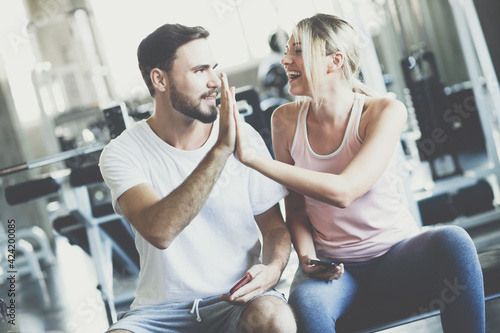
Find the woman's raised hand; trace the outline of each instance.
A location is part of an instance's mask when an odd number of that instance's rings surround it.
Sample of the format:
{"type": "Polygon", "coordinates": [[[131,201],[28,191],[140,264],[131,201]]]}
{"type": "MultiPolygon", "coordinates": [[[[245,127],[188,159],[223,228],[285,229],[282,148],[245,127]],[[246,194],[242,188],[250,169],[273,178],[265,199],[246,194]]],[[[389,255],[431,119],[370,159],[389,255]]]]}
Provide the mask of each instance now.
{"type": "MultiPolygon", "coordinates": [[[[237,107],[235,107],[234,112],[234,116],[236,123],[236,146],[235,155],[242,163],[246,165],[250,164],[252,160],[256,157],[257,153],[254,147],[249,144],[244,126],[244,121],[242,116],[241,116],[237,107]]],[[[233,92],[234,95],[234,89],[233,92]]]]}
{"type": "Polygon", "coordinates": [[[218,140],[220,144],[234,152],[236,156],[242,163],[247,164],[257,155],[256,150],[250,145],[248,143],[244,126],[244,120],[240,114],[236,103],[235,88],[229,86],[226,74],[221,73],[221,101],[219,105],[220,125],[218,140]]]}

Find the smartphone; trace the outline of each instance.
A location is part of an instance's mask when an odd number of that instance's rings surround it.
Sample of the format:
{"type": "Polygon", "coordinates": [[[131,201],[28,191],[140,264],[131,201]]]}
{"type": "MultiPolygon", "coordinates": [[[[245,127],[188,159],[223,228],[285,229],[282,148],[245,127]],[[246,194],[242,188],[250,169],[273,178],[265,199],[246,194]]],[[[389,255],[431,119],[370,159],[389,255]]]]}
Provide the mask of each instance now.
{"type": "Polygon", "coordinates": [[[333,268],[339,265],[336,264],[336,263],[325,260],[320,259],[318,260],[314,259],[310,259],[309,263],[312,265],[321,266],[325,267],[326,268],[333,268]]]}
{"type": "Polygon", "coordinates": [[[243,286],[252,280],[250,273],[247,273],[245,276],[230,289],[229,293],[232,294],[242,287],[243,286]]]}

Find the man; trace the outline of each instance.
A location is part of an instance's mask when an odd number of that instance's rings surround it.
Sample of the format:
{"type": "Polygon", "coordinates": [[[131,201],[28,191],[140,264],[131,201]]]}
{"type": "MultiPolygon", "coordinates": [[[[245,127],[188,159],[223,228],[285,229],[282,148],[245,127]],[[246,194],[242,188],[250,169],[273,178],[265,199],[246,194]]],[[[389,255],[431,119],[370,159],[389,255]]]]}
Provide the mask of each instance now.
{"type": "MultiPolygon", "coordinates": [[[[108,330],[114,332],[296,332],[294,317],[282,295],[274,290],[290,254],[290,237],[277,204],[287,193],[284,188],[241,164],[233,155],[235,147],[235,114],[234,88],[229,89],[226,76],[221,74],[222,82],[221,103],[218,116],[215,100],[221,81],[215,72],[217,64],[207,42],[208,32],[202,28],[168,24],[159,28],[142,41],[138,49],[139,68],[155,102],[155,111],[149,119],[136,124],[110,143],[101,154],[100,167],[104,178],[112,193],[114,209],[129,220],[134,229],[141,266],[139,283],[131,310],[108,330]],[[251,281],[230,295],[227,291],[247,273],[252,277],[251,281]],[[259,258],[261,249],[258,228],[262,235],[262,264],[259,258]]],[[[248,126],[247,133],[251,131],[250,140],[260,152],[266,150],[266,146],[255,131],[248,126]]]]}

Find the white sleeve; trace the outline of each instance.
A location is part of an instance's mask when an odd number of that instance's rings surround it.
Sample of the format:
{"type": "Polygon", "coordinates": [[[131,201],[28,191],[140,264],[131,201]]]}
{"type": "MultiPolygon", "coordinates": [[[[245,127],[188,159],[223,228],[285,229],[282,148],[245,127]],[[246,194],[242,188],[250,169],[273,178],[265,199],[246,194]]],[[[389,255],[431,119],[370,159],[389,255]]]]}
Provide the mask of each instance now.
{"type": "Polygon", "coordinates": [[[106,146],[100,156],[99,165],[103,179],[111,191],[113,208],[118,215],[123,215],[118,203],[118,198],[129,189],[137,185],[148,182],[140,165],[134,158],[134,155],[131,148],[124,149],[116,142],[113,141],[106,146]]]}
{"type": "MultiPolygon", "coordinates": [[[[249,195],[253,211],[253,215],[258,215],[264,212],[273,206],[287,195],[288,193],[286,188],[255,170],[251,168],[250,172],[248,188],[249,188],[249,195]]],[[[266,145],[260,134],[248,124],[246,124],[246,130],[248,143],[258,151],[256,153],[272,158],[266,145]]]]}

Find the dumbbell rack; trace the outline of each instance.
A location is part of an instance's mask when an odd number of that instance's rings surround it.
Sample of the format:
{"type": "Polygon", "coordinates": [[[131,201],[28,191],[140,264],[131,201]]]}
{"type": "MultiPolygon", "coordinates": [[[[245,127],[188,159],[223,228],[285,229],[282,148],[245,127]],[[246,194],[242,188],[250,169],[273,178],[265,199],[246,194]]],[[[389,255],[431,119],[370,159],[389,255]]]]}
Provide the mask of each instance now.
{"type": "MultiPolygon", "coordinates": [[[[462,49],[466,62],[467,68],[471,82],[484,135],[488,160],[484,165],[470,170],[465,170],[462,175],[441,179],[426,187],[414,192],[414,198],[417,202],[429,197],[447,193],[454,193],[463,188],[474,185],[478,180],[485,179],[490,183],[495,197],[493,209],[471,216],[460,216],[447,223],[459,225],[467,229],[472,228],[496,221],[500,221],[500,163],[498,151],[500,146],[499,141],[498,119],[500,119],[500,94],[499,85],[477,14],[474,4],[472,0],[451,0],[450,2],[462,49]]],[[[498,233],[488,235],[490,239],[482,239],[486,243],[496,238],[497,242],[500,236],[498,233]]]]}

